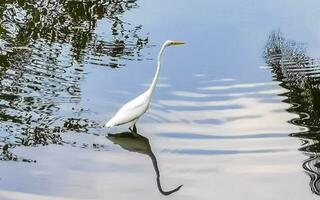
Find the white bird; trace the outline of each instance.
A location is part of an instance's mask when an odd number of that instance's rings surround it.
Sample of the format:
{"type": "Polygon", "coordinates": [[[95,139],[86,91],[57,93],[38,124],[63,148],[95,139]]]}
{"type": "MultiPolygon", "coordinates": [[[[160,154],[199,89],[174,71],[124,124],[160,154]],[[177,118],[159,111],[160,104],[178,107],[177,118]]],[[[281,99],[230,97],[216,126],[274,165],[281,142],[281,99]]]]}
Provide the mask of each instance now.
{"type": "Polygon", "coordinates": [[[183,42],[167,40],[163,44],[158,55],[157,66],[156,72],[152,82],[149,88],[143,93],[134,99],[130,101],[123,106],[119,110],[105,125],[105,127],[109,128],[129,123],[132,123],[132,125],[129,129],[132,131],[136,132],[136,127],[135,125],[138,119],[149,109],[152,96],[159,78],[161,63],[162,56],[165,48],[172,45],[181,45],[185,43],[183,42]]]}

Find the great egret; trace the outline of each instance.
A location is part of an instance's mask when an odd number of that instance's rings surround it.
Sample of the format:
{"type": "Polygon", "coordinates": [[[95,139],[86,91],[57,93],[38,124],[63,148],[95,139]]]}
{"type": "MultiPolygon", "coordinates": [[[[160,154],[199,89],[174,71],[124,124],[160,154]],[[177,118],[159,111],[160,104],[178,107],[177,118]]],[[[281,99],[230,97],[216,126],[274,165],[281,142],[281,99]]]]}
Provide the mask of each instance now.
{"type": "Polygon", "coordinates": [[[107,122],[105,126],[108,128],[125,124],[132,122],[132,126],[128,129],[133,130],[135,130],[132,132],[136,132],[136,127],[135,125],[138,119],[149,109],[152,96],[153,93],[155,89],[159,77],[161,65],[161,59],[165,48],[172,45],[181,45],[185,43],[183,42],[167,40],[163,44],[158,55],[157,66],[156,72],[152,82],[149,88],[143,93],[134,99],[125,104],[122,108],[120,108],[118,112],[107,122]]]}

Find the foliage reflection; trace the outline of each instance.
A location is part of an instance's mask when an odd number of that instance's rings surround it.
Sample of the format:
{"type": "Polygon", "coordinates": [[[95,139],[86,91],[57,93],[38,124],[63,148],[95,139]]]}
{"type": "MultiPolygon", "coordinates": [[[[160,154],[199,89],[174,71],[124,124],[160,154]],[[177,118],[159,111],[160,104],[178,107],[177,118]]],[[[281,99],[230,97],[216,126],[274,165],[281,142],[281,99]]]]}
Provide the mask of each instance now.
{"type": "Polygon", "coordinates": [[[272,67],[274,79],[282,83],[279,85],[289,91],[283,94],[287,98],[283,101],[292,105],[287,111],[296,114],[300,117],[291,120],[290,123],[307,128],[307,131],[291,134],[291,136],[302,138],[305,144],[299,149],[307,154],[311,157],[304,162],[303,167],[309,175],[311,179],[310,184],[311,190],[320,196],[320,162],[318,153],[320,152],[320,87],[320,72],[319,74],[320,65],[319,61],[306,55],[306,50],[303,44],[286,39],[280,31],[275,31],[270,34],[265,50],[264,55],[267,64],[272,67]]]}
{"type": "Polygon", "coordinates": [[[147,45],[149,39],[142,35],[142,25],[133,25],[124,21],[123,14],[128,10],[139,7],[135,0],[99,0],[95,1],[63,0],[46,0],[42,1],[30,0],[5,0],[0,2],[0,117],[1,123],[0,127],[1,137],[0,147],[5,148],[9,144],[9,149],[19,145],[31,146],[36,145],[58,144],[62,144],[61,133],[68,131],[88,132],[90,128],[100,127],[94,120],[78,117],[83,108],[76,108],[76,104],[81,101],[81,90],[80,85],[85,73],[83,65],[89,63],[115,68],[123,66],[122,59],[141,59],[141,49],[147,45]],[[72,114],[67,117],[58,113],[62,105],[68,105],[72,110],[72,114]],[[102,21],[109,38],[103,38],[97,29],[99,21],[102,21]]]}

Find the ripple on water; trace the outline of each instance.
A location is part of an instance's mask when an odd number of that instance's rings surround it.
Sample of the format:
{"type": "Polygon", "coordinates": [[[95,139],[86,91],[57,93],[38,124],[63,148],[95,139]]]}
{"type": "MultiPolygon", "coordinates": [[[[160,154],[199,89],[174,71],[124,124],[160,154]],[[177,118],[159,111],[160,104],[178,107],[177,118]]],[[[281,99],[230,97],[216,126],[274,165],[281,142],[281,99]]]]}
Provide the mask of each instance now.
{"type": "MultiPolygon", "coordinates": [[[[168,188],[175,184],[185,186],[176,195],[177,199],[234,199],[234,195],[248,198],[247,188],[251,189],[253,197],[263,194],[266,199],[272,199],[274,194],[281,199],[290,198],[293,190],[305,191],[298,183],[306,184],[297,174],[302,174],[297,160],[301,158],[295,150],[299,147],[298,140],[287,135],[304,138],[305,142],[300,150],[313,154],[303,165],[310,177],[312,191],[319,194],[318,140],[319,117],[318,108],[319,97],[318,84],[318,62],[306,55],[301,49],[292,48],[292,43],[280,41],[281,46],[266,46],[266,63],[273,73],[275,81],[261,81],[241,80],[234,71],[234,77],[220,75],[210,76],[217,71],[201,66],[213,61],[211,55],[225,52],[210,46],[210,42],[218,38],[210,35],[211,40],[204,43],[189,41],[204,57],[191,61],[200,65],[185,64],[184,77],[179,79],[181,85],[171,84],[169,78],[161,80],[151,110],[139,122],[138,129],[142,135],[150,136],[150,141],[145,137],[133,137],[125,132],[113,140],[104,137],[107,133],[102,126],[106,116],[136,93],[131,84],[133,80],[127,78],[137,76],[136,84],[140,93],[147,86],[142,68],[124,68],[129,64],[134,66],[137,62],[150,60],[149,54],[142,50],[154,47],[149,44],[149,36],[145,31],[151,32],[153,41],[164,34],[154,34],[154,26],[174,35],[180,35],[173,26],[162,26],[168,22],[176,22],[181,13],[173,6],[174,2],[158,4],[160,10],[167,10],[170,20],[154,25],[148,23],[156,18],[147,19],[147,30],[135,21],[143,20],[149,14],[155,14],[154,3],[120,0],[76,1],[72,0],[60,1],[55,0],[31,2],[14,0],[10,3],[0,4],[2,15],[0,29],[0,74],[1,78],[0,109],[0,143],[1,151],[0,160],[27,161],[41,160],[36,165],[6,162],[1,165],[0,197],[28,199],[48,199],[68,197],[98,199],[109,197],[116,199],[137,198],[158,199],[159,168],[164,187],[168,188]],[[143,14],[130,22],[126,16],[139,16],[138,12],[143,14]],[[145,5],[140,11],[132,12],[141,3],[145,5]],[[122,73],[128,73],[122,77],[117,75],[122,73]],[[156,155],[160,164],[158,170],[156,155]],[[200,71],[206,68],[206,74],[200,71]]],[[[207,22],[202,15],[194,15],[197,6],[205,11],[222,15],[220,7],[236,10],[238,20],[240,14],[246,19],[250,13],[240,5],[215,1],[202,2],[212,5],[218,2],[219,6],[205,6],[194,1],[188,1],[189,6],[183,6],[189,24],[202,22],[192,34],[206,34],[201,27],[211,29],[213,17],[207,22]],[[217,12],[212,12],[213,8],[218,8],[217,12]]],[[[260,43],[241,31],[240,35],[223,36],[223,45],[233,51],[231,56],[240,55],[237,60],[242,66],[246,56],[252,60],[252,54],[237,51],[237,46],[229,44],[231,40],[245,38],[238,41],[248,50],[260,43]]],[[[233,16],[215,18],[234,24],[233,16]]],[[[246,31],[245,23],[234,29],[246,31]]],[[[181,50],[181,55],[188,55],[188,50],[181,50]]],[[[273,4],[278,6],[277,2],[268,3],[268,8],[273,4]]],[[[214,25],[227,24],[223,21],[214,25]]],[[[304,11],[309,9],[300,9],[302,16],[304,11]]],[[[235,64],[227,62],[222,65],[235,64]]],[[[188,38],[189,33],[182,36],[188,38]]],[[[254,20],[259,20],[258,14],[254,20]]]]}
{"type": "Polygon", "coordinates": [[[280,87],[278,82],[268,82],[242,83],[234,79],[219,79],[212,81],[206,81],[207,76],[201,76],[201,83],[202,87],[197,87],[191,88],[187,91],[169,91],[165,99],[156,100],[155,105],[147,114],[149,120],[144,120],[143,129],[150,130],[158,136],[158,140],[157,144],[162,147],[160,152],[176,155],[184,155],[189,156],[191,160],[196,159],[192,156],[203,155],[228,155],[232,156],[243,155],[257,155],[262,154],[267,155],[292,153],[296,150],[297,142],[293,140],[289,139],[288,135],[293,132],[299,131],[299,128],[291,125],[286,121],[296,115],[288,114],[286,110],[290,108],[290,105],[281,103],[285,98],[277,95],[285,94],[287,90],[280,87]],[[218,86],[207,86],[216,81],[219,82],[218,86]]]}
{"type": "MultiPolygon", "coordinates": [[[[17,145],[32,146],[63,143],[61,135],[66,132],[81,132],[94,134],[101,127],[93,116],[92,111],[81,112],[72,108],[83,106],[83,85],[86,75],[92,71],[84,66],[109,67],[124,67],[127,60],[142,60],[146,57],[140,51],[148,45],[148,38],[143,32],[141,24],[129,23],[120,18],[127,11],[138,7],[137,1],[111,1],[101,0],[93,2],[67,1],[62,2],[54,0],[49,3],[47,1],[33,3],[22,1],[11,3],[1,4],[2,20],[0,31],[1,50],[0,73],[1,78],[0,85],[1,92],[0,99],[1,106],[0,117],[1,121],[0,132],[4,135],[11,133],[1,141],[0,146],[10,144],[9,149],[14,149],[17,145]]],[[[79,110],[88,110],[86,107],[79,110]]]]}

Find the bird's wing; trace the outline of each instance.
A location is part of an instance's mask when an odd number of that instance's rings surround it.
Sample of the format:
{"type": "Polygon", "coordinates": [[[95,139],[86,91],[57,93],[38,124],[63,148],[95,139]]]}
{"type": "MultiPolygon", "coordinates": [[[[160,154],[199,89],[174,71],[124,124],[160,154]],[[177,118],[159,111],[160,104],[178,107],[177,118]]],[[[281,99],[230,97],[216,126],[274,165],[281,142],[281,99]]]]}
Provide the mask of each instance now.
{"type": "Polygon", "coordinates": [[[147,93],[143,93],[143,94],[130,101],[127,103],[122,107],[119,110],[113,118],[112,120],[115,125],[119,125],[127,123],[132,121],[138,118],[146,112],[149,106],[150,100],[147,93]]]}

